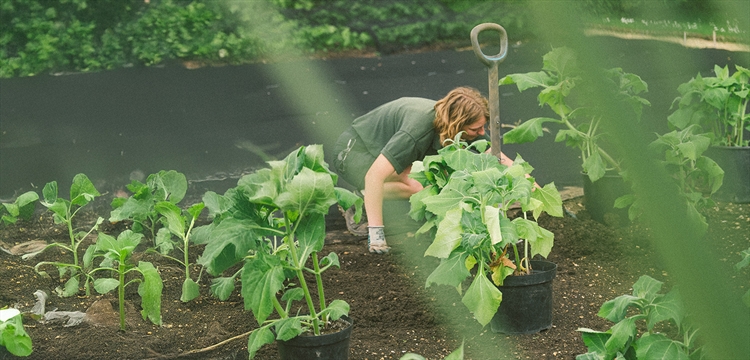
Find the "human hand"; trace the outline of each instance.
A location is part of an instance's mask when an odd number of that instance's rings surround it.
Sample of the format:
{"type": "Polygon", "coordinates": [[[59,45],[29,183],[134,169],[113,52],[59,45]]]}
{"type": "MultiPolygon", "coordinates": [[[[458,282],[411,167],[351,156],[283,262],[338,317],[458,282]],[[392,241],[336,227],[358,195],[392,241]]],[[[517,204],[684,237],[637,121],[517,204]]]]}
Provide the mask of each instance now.
{"type": "Polygon", "coordinates": [[[384,233],[384,226],[368,226],[368,249],[370,253],[382,254],[386,254],[390,251],[390,247],[387,245],[384,233]]]}

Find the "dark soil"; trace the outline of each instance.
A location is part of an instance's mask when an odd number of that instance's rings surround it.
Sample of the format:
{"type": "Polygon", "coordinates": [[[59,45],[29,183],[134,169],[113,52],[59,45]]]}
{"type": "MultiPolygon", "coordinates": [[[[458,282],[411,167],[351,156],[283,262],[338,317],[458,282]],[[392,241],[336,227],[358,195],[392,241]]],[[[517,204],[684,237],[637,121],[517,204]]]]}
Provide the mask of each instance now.
{"type": "MultiPolygon", "coordinates": [[[[350,303],[354,328],[351,340],[350,359],[397,359],[407,352],[419,353],[429,359],[442,358],[465,341],[467,359],[544,359],[551,358],[570,359],[587,351],[576,328],[583,327],[606,331],[611,324],[596,315],[603,301],[631,292],[630,287],[642,275],[649,275],[670,285],[670,275],[659,266],[658,255],[650,248],[646,230],[636,225],[614,228],[590,220],[583,202],[581,197],[565,201],[565,206],[575,217],[554,218],[543,215],[539,223],[555,233],[555,246],[548,260],[558,264],[557,275],[553,283],[554,298],[553,328],[536,334],[513,336],[493,333],[475,322],[462,304],[456,291],[442,286],[424,287],[426,275],[436,262],[422,256],[429,240],[405,235],[389,237],[393,252],[386,256],[367,253],[365,239],[350,235],[335,214],[329,216],[326,251],[337,252],[342,268],[326,272],[326,292],[328,299],[343,299],[350,303]]],[[[95,312],[105,319],[103,326],[88,322],[68,327],[61,323],[40,323],[28,317],[23,321],[34,345],[30,359],[229,359],[247,358],[247,333],[258,326],[250,312],[243,310],[243,300],[235,293],[228,301],[220,301],[209,294],[210,278],[204,274],[200,282],[202,296],[184,304],[179,300],[184,273],[179,265],[157,255],[140,254],[138,259],[152,262],[157,266],[164,281],[162,306],[163,326],[155,326],[139,317],[140,302],[135,285],[126,294],[129,310],[127,331],[119,332],[116,317],[117,302],[115,294],[85,296],[82,291],[77,297],[59,298],[53,291],[64,282],[53,268],[47,269],[52,278],[42,278],[32,268],[40,260],[70,260],[71,254],[51,249],[29,261],[0,251],[0,306],[13,306],[29,312],[36,301],[34,292],[40,289],[50,294],[46,310],[95,312]]],[[[740,252],[750,246],[750,204],[721,203],[707,213],[710,224],[709,238],[727,268],[721,271],[736,275],[731,280],[741,293],[750,285],[750,271],[734,271],[733,265],[740,260],[740,252]]],[[[67,242],[66,231],[53,223],[49,212],[41,211],[31,220],[0,228],[0,238],[6,248],[31,240],[67,242]]],[[[109,217],[108,207],[103,202],[80,216],[77,225],[83,228],[98,216],[109,217]]],[[[276,344],[262,348],[257,359],[276,359],[276,344]]],[[[100,230],[114,235],[126,228],[127,224],[112,225],[105,221],[100,230]]],[[[203,250],[196,245],[189,250],[196,256],[203,250]]]]}

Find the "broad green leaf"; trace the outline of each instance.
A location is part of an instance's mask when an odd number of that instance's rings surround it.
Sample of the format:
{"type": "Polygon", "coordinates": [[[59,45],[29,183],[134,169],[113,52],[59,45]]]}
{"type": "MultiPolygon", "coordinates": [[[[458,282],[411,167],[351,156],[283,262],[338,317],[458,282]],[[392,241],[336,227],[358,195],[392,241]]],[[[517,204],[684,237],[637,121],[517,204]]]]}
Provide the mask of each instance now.
{"type": "Polygon", "coordinates": [[[452,352],[446,357],[442,360],[464,360],[464,343],[462,340],[462,343],[460,347],[452,352]]]}
{"type": "Polygon", "coordinates": [[[85,174],[78,174],[74,176],[70,191],[70,201],[72,205],[84,206],[96,197],[101,195],[95,188],[93,184],[85,174]]]}
{"type": "Polygon", "coordinates": [[[222,301],[226,301],[231,295],[235,288],[235,277],[221,277],[212,279],[212,283],[210,289],[211,293],[215,296],[222,301]]]}
{"type": "Polygon", "coordinates": [[[278,195],[278,179],[274,179],[273,176],[272,170],[265,168],[244,176],[238,181],[238,188],[244,189],[249,201],[254,203],[263,204],[271,206],[275,206],[275,202],[278,195]]]}
{"type": "Polygon", "coordinates": [[[707,175],[708,181],[710,185],[710,190],[712,194],[716,192],[722,186],[725,172],[715,161],[707,157],[703,156],[696,161],[695,167],[703,172],[707,175]]]}
{"type": "Polygon", "coordinates": [[[331,176],[334,184],[337,184],[338,176],[330,171],[328,165],[324,159],[324,155],[323,146],[319,144],[312,144],[314,145],[309,145],[304,148],[304,166],[309,168],[316,172],[327,173],[331,176]]]}
{"type": "Polygon", "coordinates": [[[636,198],[635,195],[631,194],[628,194],[621,196],[616,199],[614,205],[614,207],[620,209],[625,208],[631,205],[635,202],[636,198]]]}
{"type": "Polygon", "coordinates": [[[20,213],[20,209],[16,204],[8,203],[2,203],[2,204],[10,215],[14,217],[17,217],[20,213]]]}
{"type": "Polygon", "coordinates": [[[139,270],[143,275],[144,280],[139,284],[138,293],[141,297],[141,305],[142,309],[141,313],[144,320],[148,319],[153,323],[160,326],[162,322],[161,313],[161,296],[163,287],[163,283],[158,271],[151,263],[141,261],[138,265],[139,270]]]}
{"type": "Polygon", "coordinates": [[[182,287],[182,291],[180,299],[183,302],[188,302],[196,298],[200,295],[200,287],[195,281],[190,278],[186,278],[183,283],[182,287]]]}
{"type": "Polygon", "coordinates": [[[213,222],[207,225],[197,226],[193,228],[190,234],[190,241],[194,244],[206,244],[209,242],[211,234],[217,226],[217,223],[213,222]]]}
{"type": "Polygon", "coordinates": [[[83,268],[85,269],[89,269],[92,267],[93,261],[94,256],[96,251],[96,247],[95,245],[91,245],[87,247],[83,257],[83,268]]]}
{"type": "Polygon", "coordinates": [[[0,311],[10,312],[10,318],[3,317],[2,321],[0,321],[0,347],[4,347],[9,352],[13,355],[21,357],[29,356],[32,352],[32,341],[30,337],[26,332],[23,325],[22,318],[20,314],[13,315],[15,309],[5,309],[0,311]]]}
{"type": "Polygon", "coordinates": [[[489,169],[477,171],[472,172],[471,175],[473,182],[474,189],[481,194],[487,194],[497,190],[499,182],[503,175],[501,171],[497,168],[489,168],[489,169]]]}
{"type": "Polygon", "coordinates": [[[660,290],[663,282],[656,280],[651,277],[647,275],[642,275],[636,282],[633,286],[633,295],[639,298],[646,299],[649,301],[652,301],[660,290]]]}
{"type": "Polygon", "coordinates": [[[172,239],[172,234],[169,229],[165,228],[160,228],[157,232],[155,240],[155,244],[159,252],[164,255],[168,254],[175,248],[175,243],[172,239]]]}
{"type": "Polygon", "coordinates": [[[587,352],[589,353],[581,354],[577,355],[575,359],[578,360],[606,360],[606,358],[599,354],[594,352],[587,352]]]}
{"type": "Polygon", "coordinates": [[[330,253],[320,260],[320,265],[323,266],[334,266],[340,268],[340,264],[338,256],[335,252],[330,252],[330,253]]]}
{"type": "Polygon", "coordinates": [[[545,185],[543,188],[536,188],[531,194],[532,198],[539,200],[543,205],[542,210],[552,216],[559,217],[563,217],[562,202],[561,196],[555,186],[554,182],[545,185]]]}
{"type": "Polygon", "coordinates": [[[255,355],[260,348],[264,345],[269,344],[274,342],[275,338],[270,328],[271,325],[267,325],[259,328],[253,331],[249,336],[247,345],[250,359],[254,358],[255,355]]]}
{"type": "Polygon", "coordinates": [[[553,241],[554,235],[550,232],[540,227],[536,222],[519,217],[512,221],[515,227],[519,237],[528,241],[531,246],[531,252],[530,256],[537,254],[542,254],[545,258],[549,253],[553,245],[553,241]]]}
{"type": "Polygon", "coordinates": [[[450,211],[455,211],[456,207],[465,199],[464,195],[452,189],[444,188],[438,195],[427,197],[421,200],[426,206],[427,211],[436,214],[446,214],[450,211]]]}
{"type": "Polygon", "coordinates": [[[114,260],[119,260],[119,246],[116,239],[108,234],[102,233],[98,233],[97,237],[96,248],[97,250],[106,254],[105,256],[110,257],[110,258],[114,257],[114,260]]]}
{"type": "Polygon", "coordinates": [[[425,284],[426,288],[430,286],[431,284],[446,285],[453,287],[459,286],[470,274],[468,269],[466,268],[465,263],[467,256],[466,252],[454,252],[446,259],[442,259],[439,264],[428,277],[425,284]]]}
{"type": "Polygon", "coordinates": [[[245,219],[228,218],[215,227],[209,236],[210,240],[205,247],[202,255],[198,261],[202,265],[206,266],[206,270],[211,274],[215,276],[220,274],[225,270],[241,261],[245,256],[249,250],[257,248],[256,242],[260,237],[256,234],[259,227],[256,223],[245,219]]]}
{"type": "Polygon", "coordinates": [[[174,204],[179,203],[184,197],[187,191],[187,181],[185,175],[174,170],[165,171],[163,170],[158,173],[150,175],[148,179],[148,184],[154,192],[154,194],[159,201],[168,201],[174,204]]]}
{"type": "Polygon", "coordinates": [[[32,191],[28,191],[17,197],[14,203],[18,208],[18,213],[14,216],[19,216],[25,219],[30,219],[33,214],[34,208],[34,203],[39,200],[39,196],[36,192],[32,191]]]}
{"type": "Polygon", "coordinates": [[[286,190],[280,194],[277,199],[277,204],[281,210],[288,211],[295,211],[300,214],[315,213],[327,215],[330,206],[337,202],[335,195],[333,183],[330,174],[317,173],[307,168],[303,168],[288,184],[286,190]]]}
{"type": "Polygon", "coordinates": [[[462,215],[462,209],[458,208],[447,211],[443,220],[438,225],[437,231],[434,240],[425,252],[425,256],[429,255],[440,258],[448,258],[450,254],[460,243],[463,231],[460,224],[462,215]]]}
{"type": "Polygon", "coordinates": [[[68,212],[69,204],[66,200],[59,198],[53,203],[48,205],[44,204],[50,210],[55,214],[54,219],[55,223],[58,224],[63,223],[67,220],[69,216],[68,212]]]}
{"type": "Polygon", "coordinates": [[[657,298],[649,305],[650,311],[648,311],[647,325],[649,330],[653,329],[654,325],[662,321],[669,320],[673,320],[675,324],[679,327],[682,322],[684,311],[679,297],[679,293],[675,287],[670,292],[663,296],[657,298]]]}
{"type": "Polygon", "coordinates": [[[409,215],[413,220],[418,221],[424,220],[426,215],[425,214],[426,206],[422,200],[429,198],[438,194],[438,189],[434,186],[427,186],[415,194],[410,197],[409,201],[411,205],[410,208],[409,215]]]}
{"type": "Polygon", "coordinates": [[[480,274],[475,277],[462,299],[462,302],[472,313],[477,321],[483,326],[487,325],[494,316],[502,300],[502,294],[486,276],[480,274]]]}
{"type": "Polygon", "coordinates": [[[503,85],[516,84],[519,91],[520,92],[533,87],[545,86],[551,82],[552,80],[546,72],[541,71],[539,72],[532,72],[520,74],[511,74],[502,78],[498,81],[499,85],[503,85]]]}
{"type": "Polygon", "coordinates": [[[503,142],[507,144],[521,144],[535,141],[539,137],[543,136],[543,124],[546,122],[560,122],[555,119],[543,117],[529,119],[503,135],[503,142]]]}
{"type": "Polygon", "coordinates": [[[281,319],[275,322],[276,340],[287,341],[303,333],[304,331],[301,321],[300,317],[291,317],[289,318],[281,319]]]}
{"type": "Polygon", "coordinates": [[[591,154],[583,163],[583,172],[587,174],[592,183],[596,181],[605,175],[606,170],[604,162],[600,155],[598,151],[591,154]]]}
{"type": "Polygon", "coordinates": [[[146,219],[151,212],[151,207],[152,203],[150,199],[137,199],[133,197],[129,197],[121,206],[113,210],[110,214],[109,221],[113,223],[116,222],[128,219],[135,219],[137,220],[146,219]]]}
{"type": "Polygon", "coordinates": [[[304,147],[301,147],[292,152],[282,161],[269,161],[268,163],[270,166],[273,174],[271,178],[276,180],[280,184],[285,184],[297,174],[298,174],[304,164],[303,161],[302,156],[304,156],[304,147]]]}
{"type": "Polygon", "coordinates": [[[115,279],[111,278],[102,278],[94,280],[94,289],[100,294],[105,294],[119,287],[119,281],[115,279]]]}
{"type": "Polygon", "coordinates": [[[415,233],[417,235],[425,234],[429,232],[434,228],[436,227],[436,218],[432,218],[424,223],[415,233]]]}
{"type": "Polygon", "coordinates": [[[574,75],[578,70],[576,64],[576,55],[572,49],[565,47],[559,47],[552,50],[543,56],[543,70],[545,70],[557,74],[562,78],[574,75]]]}
{"type": "Polygon", "coordinates": [[[631,295],[621,295],[614,299],[606,301],[601,307],[597,315],[612,322],[617,323],[624,319],[629,306],[639,306],[639,298],[631,295]]]}
{"type": "Polygon", "coordinates": [[[298,223],[296,232],[299,249],[298,256],[298,260],[300,264],[305,264],[307,261],[311,253],[319,251],[323,248],[325,241],[325,218],[323,214],[313,214],[301,217],[298,223]]]}
{"type": "Polygon", "coordinates": [[[281,298],[281,301],[298,301],[303,299],[304,297],[304,291],[302,288],[296,287],[295,288],[287,289],[289,290],[285,291],[281,298]]]}
{"type": "Polygon", "coordinates": [[[78,293],[79,289],[79,281],[78,276],[73,276],[65,282],[63,289],[59,287],[55,289],[59,296],[64,297],[69,297],[74,295],[78,293]]]}
{"type": "Polygon", "coordinates": [[[199,218],[201,213],[205,207],[205,203],[200,202],[190,206],[187,210],[188,214],[194,219],[195,219],[199,218]]]}
{"type": "Polygon", "coordinates": [[[614,354],[619,351],[624,353],[626,345],[633,339],[636,337],[636,333],[635,318],[625,318],[611,327],[611,336],[604,345],[608,354],[614,354]]]}
{"type": "Polygon", "coordinates": [[[182,215],[182,210],[174,204],[168,201],[160,201],[154,205],[154,209],[165,219],[167,227],[172,234],[182,239],[184,238],[186,230],[186,219],[182,215]]]}
{"type": "Polygon", "coordinates": [[[47,183],[44,187],[42,192],[44,201],[43,200],[43,204],[47,207],[51,206],[58,198],[58,186],[56,180],[51,182],[47,183]]]}
{"type": "Polygon", "coordinates": [[[230,210],[233,204],[231,199],[224,196],[218,194],[212,191],[208,191],[202,196],[202,201],[208,209],[208,214],[209,218],[214,218],[221,215],[225,213],[230,210]]]}
{"type": "Polygon", "coordinates": [[[363,205],[363,199],[358,196],[350,191],[339,187],[334,187],[334,191],[338,204],[344,209],[348,209],[354,206],[355,208],[354,221],[359,222],[361,218],[363,205]]]}
{"type": "Polygon", "coordinates": [[[284,270],[279,259],[276,257],[264,255],[260,252],[255,259],[246,260],[241,276],[242,284],[241,294],[244,299],[245,308],[251,310],[258,323],[262,324],[273,311],[273,304],[276,294],[284,288],[283,283],[285,279],[284,270]]]}
{"type": "Polygon", "coordinates": [[[518,232],[515,224],[511,220],[506,217],[500,217],[500,224],[502,236],[502,241],[499,246],[503,247],[509,244],[518,241],[519,237],[518,232]]]}
{"type": "Polygon", "coordinates": [[[682,344],[671,339],[662,334],[658,334],[646,333],[637,340],[636,341],[636,355],[639,360],[659,360],[663,359],[676,360],[689,360],[688,353],[682,344]]]}
{"type": "Polygon", "coordinates": [[[575,148],[581,146],[585,139],[582,134],[578,131],[573,129],[563,129],[559,130],[555,138],[555,142],[560,142],[565,141],[566,146],[575,148]]]}
{"type": "Polygon", "coordinates": [[[332,320],[336,320],[344,316],[348,316],[350,309],[349,303],[339,299],[334,300],[321,312],[321,316],[328,316],[332,320]]]}
{"type": "Polygon", "coordinates": [[[121,253],[125,252],[128,257],[135,249],[139,245],[143,238],[143,234],[133,232],[132,230],[125,230],[118,235],[117,242],[121,253]]]}
{"type": "Polygon", "coordinates": [[[695,110],[688,108],[683,108],[681,107],[675,111],[675,112],[668,116],[668,122],[675,127],[679,129],[683,129],[692,124],[698,124],[700,120],[700,116],[696,116],[695,110]]]}
{"type": "Polygon", "coordinates": [[[735,265],[735,270],[739,270],[749,265],[750,265],[750,248],[747,249],[742,251],[741,254],[742,259],[737,263],[735,265]]]}
{"type": "Polygon", "coordinates": [[[597,359],[604,359],[607,353],[605,345],[607,341],[611,336],[611,334],[607,332],[601,332],[586,328],[578,328],[576,331],[580,332],[584,343],[586,345],[589,352],[598,355],[597,359]]]}
{"type": "Polygon", "coordinates": [[[549,255],[553,246],[554,242],[554,233],[541,227],[536,224],[536,230],[538,235],[533,241],[529,240],[531,248],[529,255],[532,257],[536,255],[540,255],[545,258],[549,255]]]}
{"type": "Polygon", "coordinates": [[[492,245],[498,244],[503,242],[503,238],[500,223],[500,212],[498,208],[493,206],[485,206],[484,217],[483,221],[490,236],[491,241],[492,245]]]}

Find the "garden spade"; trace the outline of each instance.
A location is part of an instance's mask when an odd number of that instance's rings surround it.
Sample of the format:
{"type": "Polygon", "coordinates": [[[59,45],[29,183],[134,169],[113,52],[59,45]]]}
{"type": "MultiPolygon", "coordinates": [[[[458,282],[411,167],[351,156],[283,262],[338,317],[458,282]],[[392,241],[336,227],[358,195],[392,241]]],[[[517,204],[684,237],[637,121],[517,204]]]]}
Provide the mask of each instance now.
{"type": "Polygon", "coordinates": [[[499,158],[501,153],[501,127],[499,111],[499,94],[498,71],[498,64],[504,61],[507,54],[508,43],[506,30],[501,26],[494,23],[483,23],[474,27],[471,32],[471,38],[472,46],[476,56],[484,65],[488,67],[489,97],[489,101],[490,119],[488,119],[490,126],[491,153],[499,158]],[[498,54],[489,56],[483,53],[478,40],[479,33],[486,30],[493,30],[498,33],[500,40],[500,50],[498,54]]]}

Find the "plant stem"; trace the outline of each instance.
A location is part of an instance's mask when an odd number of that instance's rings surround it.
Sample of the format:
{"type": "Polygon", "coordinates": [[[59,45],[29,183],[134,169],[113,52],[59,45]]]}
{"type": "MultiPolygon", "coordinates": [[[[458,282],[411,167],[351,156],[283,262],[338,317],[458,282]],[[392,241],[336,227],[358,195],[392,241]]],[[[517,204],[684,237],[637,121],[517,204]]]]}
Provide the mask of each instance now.
{"type": "Polygon", "coordinates": [[[78,258],[75,243],[76,245],[75,237],[73,232],[72,223],[72,216],[69,216],[66,222],[67,224],[69,236],[71,240],[71,252],[73,253],[74,259],[74,265],[78,266],[78,258]]]}
{"type": "Polygon", "coordinates": [[[125,331],[125,319],[124,298],[125,290],[124,292],[125,284],[125,273],[126,269],[124,257],[121,257],[118,266],[119,280],[118,293],[119,313],[120,327],[120,331],[125,331]]]}
{"type": "Polygon", "coordinates": [[[296,223],[292,230],[289,225],[289,219],[286,213],[284,215],[287,225],[288,233],[285,240],[289,249],[297,277],[300,283],[300,286],[303,290],[310,315],[313,319],[313,329],[315,335],[320,335],[320,326],[318,317],[311,297],[310,292],[305,280],[301,265],[297,256],[297,248],[295,244],[294,235],[298,225],[296,223]]]}
{"type": "Polygon", "coordinates": [[[281,318],[287,318],[288,316],[287,312],[286,311],[281,305],[276,297],[273,297],[273,305],[275,309],[278,313],[281,318]]]}
{"type": "MultiPolygon", "coordinates": [[[[321,311],[325,310],[326,304],[323,285],[322,280],[321,272],[317,255],[317,252],[312,252],[312,259],[314,271],[319,297],[319,302],[320,302],[319,306],[321,311]]],[[[327,323],[327,316],[322,319],[323,323],[327,323]]]]}
{"type": "Polygon", "coordinates": [[[747,108],[748,100],[746,100],[739,105],[737,116],[738,115],[737,123],[735,129],[736,137],[735,146],[742,146],[743,142],[744,132],[744,121],[745,121],[744,117],[745,109],[747,108]]]}

